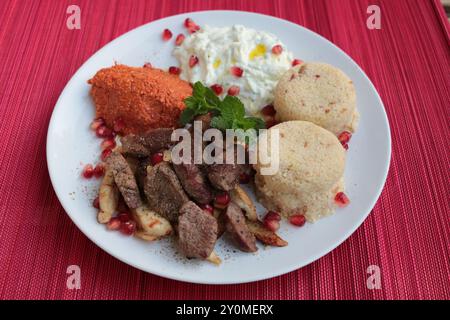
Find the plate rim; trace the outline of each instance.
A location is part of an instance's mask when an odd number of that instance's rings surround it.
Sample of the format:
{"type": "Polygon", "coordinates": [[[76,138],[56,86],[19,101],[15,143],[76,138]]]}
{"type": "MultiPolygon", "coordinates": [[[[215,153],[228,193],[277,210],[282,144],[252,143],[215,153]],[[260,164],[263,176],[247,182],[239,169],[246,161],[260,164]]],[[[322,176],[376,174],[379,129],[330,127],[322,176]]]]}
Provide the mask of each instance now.
{"type": "Polygon", "coordinates": [[[64,210],[71,220],[82,233],[99,248],[120,261],[139,270],[169,279],[187,283],[220,285],[248,283],[277,277],[302,268],[327,255],[338,247],[350,237],[362,224],[367,218],[373,209],[379,198],[385,186],[390,167],[392,151],[392,141],[390,124],[384,104],[376,88],[370,79],[364,71],[347,53],[332,42],[321,35],[299,24],[271,15],[248,11],[238,10],[202,10],[198,11],[185,12],[153,20],[131,29],[112,40],[100,48],[93,54],[88,57],[71,77],[61,92],[53,109],[49,123],[47,132],[46,145],[46,162],[52,186],[57,198],[64,210]],[[382,117],[386,125],[386,130],[387,157],[383,167],[384,172],[379,186],[374,194],[376,195],[368,205],[369,210],[357,220],[349,230],[341,235],[337,241],[316,254],[311,256],[300,264],[283,267],[282,265],[270,274],[256,275],[243,280],[219,281],[221,280],[211,281],[186,279],[173,273],[165,273],[155,269],[150,270],[115,254],[113,251],[103,247],[92,237],[88,235],[72,216],[68,209],[68,204],[63,202],[64,197],[60,193],[55,186],[55,169],[52,165],[51,156],[51,134],[55,125],[56,119],[55,115],[69,88],[87,63],[105,49],[119,41],[130,33],[154,23],[165,19],[181,17],[188,15],[195,16],[209,13],[210,12],[221,14],[231,14],[242,13],[261,17],[267,19],[274,19],[280,22],[291,25],[315,36],[320,38],[345,55],[361,74],[375,94],[377,102],[381,107],[381,111],[382,117]]]}

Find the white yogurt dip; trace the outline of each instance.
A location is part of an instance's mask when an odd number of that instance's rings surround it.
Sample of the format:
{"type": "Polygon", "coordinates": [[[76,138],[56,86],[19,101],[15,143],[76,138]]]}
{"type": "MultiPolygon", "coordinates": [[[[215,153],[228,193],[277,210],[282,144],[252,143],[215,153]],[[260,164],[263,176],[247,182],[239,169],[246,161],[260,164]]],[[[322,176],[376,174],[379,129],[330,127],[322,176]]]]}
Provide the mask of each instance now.
{"type": "Polygon", "coordinates": [[[218,84],[222,86],[224,90],[222,96],[226,95],[228,89],[232,86],[237,86],[241,89],[238,97],[242,100],[248,114],[255,114],[266,105],[272,103],[274,89],[282,74],[292,66],[293,56],[286,48],[280,40],[272,34],[247,28],[240,25],[236,25],[229,27],[212,27],[206,26],[199,31],[187,37],[182,44],[174,49],[174,55],[180,63],[181,71],[181,78],[192,83],[199,81],[208,86],[218,84]],[[235,76],[231,71],[231,67],[240,67],[243,71],[242,77],[235,76]],[[272,53],[272,48],[276,45],[281,45],[282,49],[281,55],[272,53]],[[199,60],[195,66],[189,67],[190,56],[196,56],[199,60]]]}

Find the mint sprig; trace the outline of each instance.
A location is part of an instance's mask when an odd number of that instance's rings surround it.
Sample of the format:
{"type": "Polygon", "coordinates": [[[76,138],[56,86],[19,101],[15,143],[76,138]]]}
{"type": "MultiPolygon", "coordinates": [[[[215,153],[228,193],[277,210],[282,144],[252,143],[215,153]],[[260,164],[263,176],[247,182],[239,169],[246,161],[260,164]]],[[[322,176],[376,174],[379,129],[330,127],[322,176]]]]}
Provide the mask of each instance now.
{"type": "Polygon", "coordinates": [[[231,129],[240,129],[244,130],[254,129],[256,130],[265,128],[265,123],[261,118],[255,117],[246,117],[244,105],[237,97],[228,95],[221,101],[211,89],[205,86],[200,82],[196,82],[193,87],[193,95],[184,100],[186,107],[183,111],[180,117],[180,121],[182,125],[192,122],[196,116],[205,114],[211,112],[213,116],[211,123],[211,127],[222,130],[231,129]]]}

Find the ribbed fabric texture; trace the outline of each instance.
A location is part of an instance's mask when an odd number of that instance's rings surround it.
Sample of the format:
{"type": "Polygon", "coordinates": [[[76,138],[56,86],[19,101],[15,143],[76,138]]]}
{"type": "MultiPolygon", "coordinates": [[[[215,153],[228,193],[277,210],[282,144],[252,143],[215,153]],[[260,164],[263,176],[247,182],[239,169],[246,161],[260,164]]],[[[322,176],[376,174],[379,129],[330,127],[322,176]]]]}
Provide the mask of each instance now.
{"type": "Polygon", "coordinates": [[[415,0],[304,0],[232,0],[84,1],[5,1],[0,2],[0,298],[62,299],[377,299],[450,298],[450,181],[449,170],[450,72],[449,25],[439,1],[415,0]],[[45,161],[45,142],[49,120],[56,101],[66,83],[83,62],[109,41],[135,27],[159,18],[180,13],[208,9],[229,9],[250,11],[273,15],[302,25],[326,37],[347,52],[366,72],[377,88],[385,104],[392,131],[393,149],[391,167],[385,188],[376,206],[363,225],[346,241],[334,251],[307,267],[273,279],[242,285],[213,286],[188,284],[165,279],[134,269],[108,255],[86,238],[75,226],[64,212],[51,186],[45,161]],[[81,7],[81,30],[71,31],[66,28],[66,9],[71,3],[81,7]],[[366,28],[367,6],[377,4],[381,9],[381,30],[370,30],[366,28]],[[68,290],[66,268],[72,264],[81,266],[81,290],[68,290]],[[371,290],[366,287],[368,265],[378,265],[381,270],[381,290],[371,290]]]}

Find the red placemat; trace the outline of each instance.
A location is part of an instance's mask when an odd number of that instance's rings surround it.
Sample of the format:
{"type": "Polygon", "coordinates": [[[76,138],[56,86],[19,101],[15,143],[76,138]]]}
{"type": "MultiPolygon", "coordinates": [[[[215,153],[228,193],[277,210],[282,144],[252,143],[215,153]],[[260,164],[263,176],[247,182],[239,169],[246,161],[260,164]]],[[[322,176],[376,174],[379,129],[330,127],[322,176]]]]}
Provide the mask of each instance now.
{"type": "Polygon", "coordinates": [[[0,298],[101,299],[248,299],[339,299],[450,298],[449,140],[450,100],[450,59],[448,23],[439,1],[321,0],[263,0],[231,1],[211,0],[173,1],[22,1],[0,1],[0,135],[2,139],[0,146],[0,298]],[[229,9],[251,11],[277,16],[304,26],[326,37],[344,50],[363,68],[374,83],[385,103],[392,131],[393,151],[390,173],[382,196],[366,221],[350,238],[330,254],[304,268],[276,278],[249,284],[220,286],[187,284],[150,275],[128,266],[105,253],[86,238],[75,226],[64,212],[51,186],[45,161],[45,142],[48,124],[55,103],[64,86],[81,64],[106,43],[130,29],[159,18],[184,12],[209,9],[229,9]],[[81,7],[81,30],[68,30],[66,26],[66,9],[71,3],[81,7]],[[367,7],[373,3],[381,8],[381,30],[370,30],[366,27],[367,7]],[[66,270],[69,265],[81,266],[81,290],[69,290],[66,285],[67,277],[66,270]],[[381,271],[381,290],[367,289],[368,265],[378,265],[381,271]]]}

